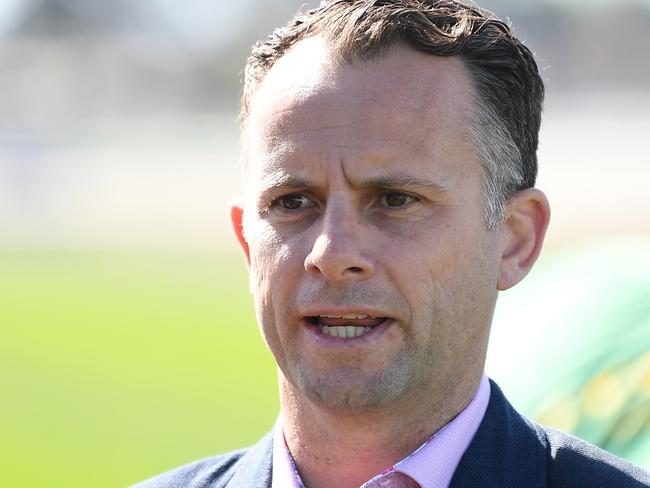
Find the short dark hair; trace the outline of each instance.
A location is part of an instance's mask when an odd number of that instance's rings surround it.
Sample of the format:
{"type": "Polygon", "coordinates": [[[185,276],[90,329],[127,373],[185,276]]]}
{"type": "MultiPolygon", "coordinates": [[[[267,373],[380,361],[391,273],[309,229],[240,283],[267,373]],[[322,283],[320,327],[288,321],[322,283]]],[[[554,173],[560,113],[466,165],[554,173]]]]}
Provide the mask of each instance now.
{"type": "Polygon", "coordinates": [[[471,135],[481,161],[484,175],[484,211],[487,228],[492,230],[498,227],[503,218],[506,200],[517,191],[534,186],[537,172],[537,152],[544,88],[533,53],[514,36],[510,26],[486,10],[451,0],[326,0],[318,8],[296,15],[286,27],[276,29],[266,40],[257,43],[247,61],[241,105],[241,120],[245,121],[249,113],[251,100],[258,85],[277,60],[300,40],[317,35],[323,36],[337,55],[346,61],[380,58],[400,41],[420,51],[439,56],[459,56],[467,70],[474,89],[477,108],[474,112],[471,135]]]}

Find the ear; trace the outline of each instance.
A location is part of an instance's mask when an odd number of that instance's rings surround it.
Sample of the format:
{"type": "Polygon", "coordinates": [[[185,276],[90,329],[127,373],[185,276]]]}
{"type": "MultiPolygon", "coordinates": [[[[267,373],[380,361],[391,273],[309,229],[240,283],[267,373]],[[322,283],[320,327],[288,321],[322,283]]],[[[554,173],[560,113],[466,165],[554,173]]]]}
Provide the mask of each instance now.
{"type": "Polygon", "coordinates": [[[505,219],[502,226],[503,237],[502,246],[502,252],[497,285],[497,290],[505,290],[519,283],[530,271],[540,253],[550,218],[550,209],[548,201],[543,192],[534,188],[529,188],[518,192],[509,199],[507,206],[505,219]]]}
{"type": "Polygon", "coordinates": [[[243,222],[244,212],[243,203],[235,201],[230,204],[230,216],[232,225],[237,239],[245,255],[248,264],[250,265],[250,255],[248,243],[244,235],[243,222]]]}

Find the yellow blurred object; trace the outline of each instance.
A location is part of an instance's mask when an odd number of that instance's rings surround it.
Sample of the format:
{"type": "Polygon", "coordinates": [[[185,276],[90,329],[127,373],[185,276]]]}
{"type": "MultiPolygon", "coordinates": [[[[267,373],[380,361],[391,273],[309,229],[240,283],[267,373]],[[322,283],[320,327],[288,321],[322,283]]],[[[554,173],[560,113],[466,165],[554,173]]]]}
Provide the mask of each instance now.
{"type": "Polygon", "coordinates": [[[580,409],[581,405],[575,395],[564,396],[557,399],[549,405],[541,410],[538,421],[545,425],[548,425],[563,431],[570,432],[574,431],[580,419],[580,409]]]}
{"type": "Polygon", "coordinates": [[[585,412],[588,416],[598,419],[605,419],[611,416],[620,409],[625,400],[625,388],[621,380],[613,374],[606,372],[597,376],[590,381],[583,392],[582,397],[582,405],[585,412]]]}

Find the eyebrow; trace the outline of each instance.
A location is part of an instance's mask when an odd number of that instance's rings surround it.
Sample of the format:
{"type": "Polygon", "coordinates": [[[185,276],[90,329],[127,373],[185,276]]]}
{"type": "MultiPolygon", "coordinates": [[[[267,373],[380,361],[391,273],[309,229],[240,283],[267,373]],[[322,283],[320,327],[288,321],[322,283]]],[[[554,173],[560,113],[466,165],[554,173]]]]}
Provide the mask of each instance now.
{"type": "Polygon", "coordinates": [[[268,191],[277,188],[303,188],[313,186],[307,181],[286,173],[273,173],[261,180],[260,185],[262,191],[268,191]]]}
{"type": "MultiPolygon", "coordinates": [[[[397,172],[361,181],[352,181],[346,177],[349,184],[355,189],[378,189],[395,188],[409,190],[423,190],[432,193],[444,192],[448,189],[440,183],[433,182],[427,179],[408,174],[397,172]]],[[[309,188],[317,186],[314,182],[288,174],[283,173],[281,174],[273,174],[262,180],[261,185],[263,191],[267,191],[278,188],[286,188],[290,189],[309,188]]]]}
{"type": "Polygon", "coordinates": [[[391,173],[386,175],[366,180],[362,182],[351,182],[351,186],[363,188],[393,188],[419,190],[424,190],[430,192],[442,192],[448,190],[445,186],[439,183],[434,182],[427,179],[408,174],[400,173],[391,173]]]}

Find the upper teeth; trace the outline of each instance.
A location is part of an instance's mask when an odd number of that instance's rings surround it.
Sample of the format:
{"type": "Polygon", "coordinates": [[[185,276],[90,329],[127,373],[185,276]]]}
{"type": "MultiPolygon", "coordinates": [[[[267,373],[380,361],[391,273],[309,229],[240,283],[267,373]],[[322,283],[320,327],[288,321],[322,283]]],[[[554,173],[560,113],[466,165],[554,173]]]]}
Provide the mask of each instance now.
{"type": "Polygon", "coordinates": [[[372,329],[369,327],[341,326],[334,326],[330,327],[321,325],[319,328],[322,333],[336,337],[349,338],[357,337],[363,335],[372,329]]]}
{"type": "Polygon", "coordinates": [[[351,314],[337,315],[331,315],[323,314],[319,315],[320,318],[339,319],[364,319],[373,318],[369,316],[364,314],[360,314],[350,313],[351,314]]]}

